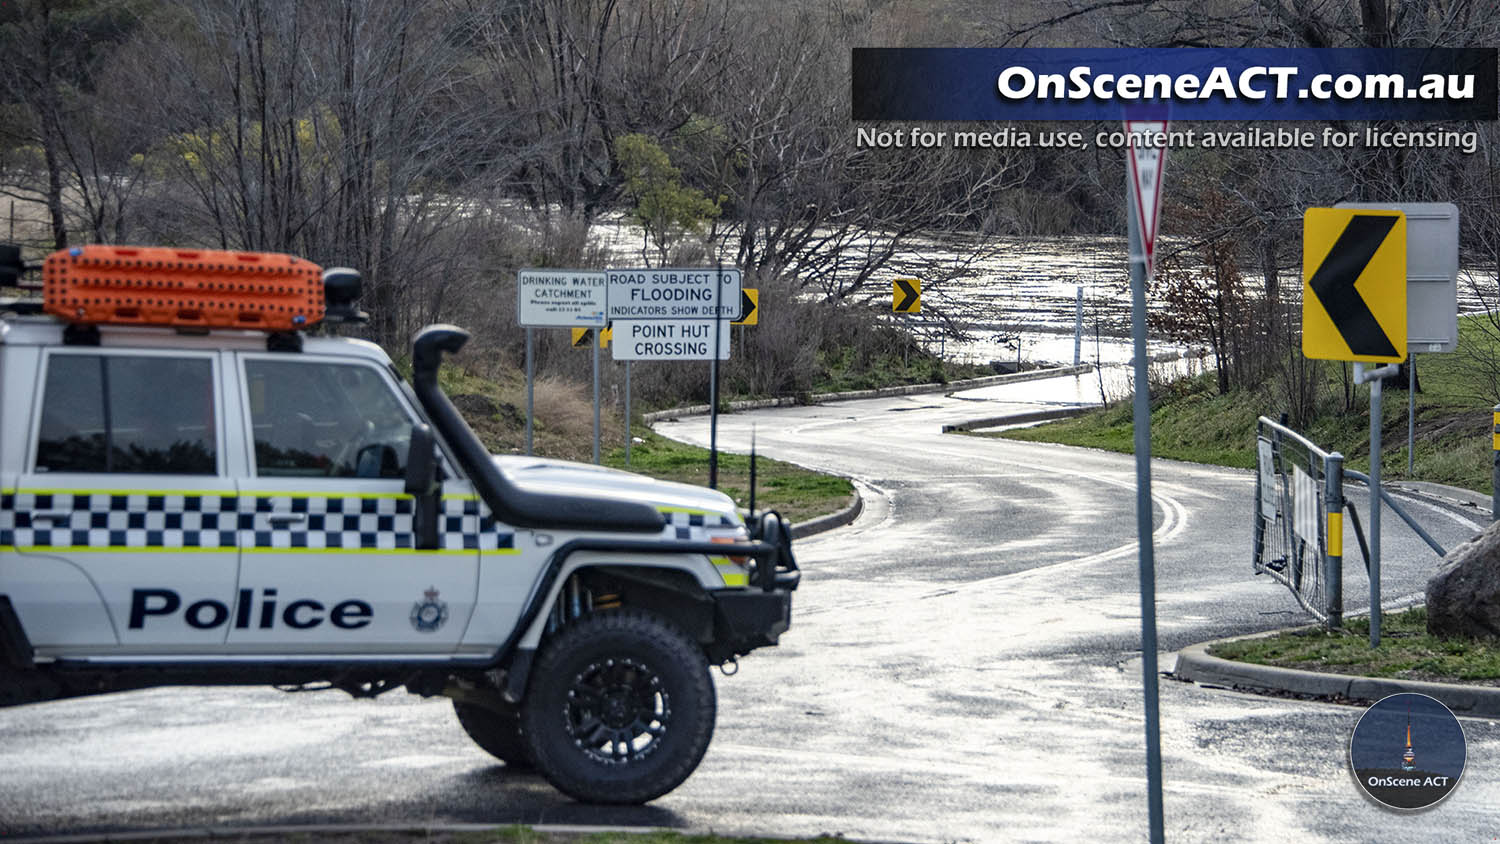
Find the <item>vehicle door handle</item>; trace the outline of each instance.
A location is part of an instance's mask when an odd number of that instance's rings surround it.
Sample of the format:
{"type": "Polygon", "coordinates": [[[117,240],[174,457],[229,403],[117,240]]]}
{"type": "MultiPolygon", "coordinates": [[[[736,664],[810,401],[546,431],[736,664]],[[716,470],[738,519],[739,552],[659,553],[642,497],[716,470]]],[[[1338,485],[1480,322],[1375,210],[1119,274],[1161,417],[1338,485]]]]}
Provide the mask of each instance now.
{"type": "Polygon", "coordinates": [[[267,515],[268,521],[271,526],[285,526],[305,522],[307,518],[307,514],[303,513],[275,513],[267,515]]]}
{"type": "Polygon", "coordinates": [[[65,511],[45,511],[32,513],[30,518],[34,521],[42,521],[54,523],[62,522],[66,522],[71,519],[72,513],[65,511]]]}

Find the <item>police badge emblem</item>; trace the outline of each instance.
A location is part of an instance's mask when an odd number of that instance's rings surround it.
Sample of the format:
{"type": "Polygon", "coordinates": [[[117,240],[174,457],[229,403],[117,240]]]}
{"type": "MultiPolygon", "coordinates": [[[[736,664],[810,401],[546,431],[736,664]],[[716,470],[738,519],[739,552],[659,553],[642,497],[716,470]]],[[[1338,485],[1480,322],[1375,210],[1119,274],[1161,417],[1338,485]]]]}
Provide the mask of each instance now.
{"type": "Polygon", "coordinates": [[[414,629],[419,632],[428,633],[434,632],[441,628],[448,618],[448,607],[446,602],[438,600],[439,592],[435,587],[429,587],[424,593],[424,600],[415,603],[410,614],[410,620],[414,629]]]}

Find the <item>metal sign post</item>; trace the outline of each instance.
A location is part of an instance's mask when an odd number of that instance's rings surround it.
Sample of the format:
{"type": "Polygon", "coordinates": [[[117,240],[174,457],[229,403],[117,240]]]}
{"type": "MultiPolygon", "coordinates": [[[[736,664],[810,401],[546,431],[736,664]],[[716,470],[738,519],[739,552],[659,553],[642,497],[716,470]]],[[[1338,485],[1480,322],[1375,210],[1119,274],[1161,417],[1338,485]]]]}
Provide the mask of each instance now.
{"type": "Polygon", "coordinates": [[[1408,358],[1408,397],[1409,401],[1408,412],[1408,457],[1407,480],[1411,479],[1414,473],[1414,429],[1416,380],[1415,373],[1415,353],[1411,353],[1408,358]]]}
{"type": "Polygon", "coordinates": [[[715,309],[714,354],[711,361],[710,384],[711,412],[709,484],[710,489],[717,489],[718,462],[717,439],[717,431],[719,396],[719,363],[723,340],[720,329],[722,325],[723,268],[720,264],[716,269],[716,281],[715,288],[716,294],[715,309]]]}
{"type": "MultiPolygon", "coordinates": [[[[1132,292],[1132,332],[1134,351],[1134,447],[1136,462],[1138,554],[1139,568],[1146,747],[1150,840],[1155,844],[1164,842],[1164,814],[1163,810],[1154,575],[1153,521],[1150,464],[1150,404],[1146,339],[1146,286],[1151,269],[1165,150],[1160,148],[1145,148],[1132,144],[1127,157],[1126,187],[1129,235],[1129,268],[1132,292]]],[[[1166,131],[1166,121],[1126,121],[1126,130],[1166,131]]]]}
{"type": "Polygon", "coordinates": [[[533,329],[530,325],[525,328],[526,407],[525,432],[525,454],[529,456],[533,454],[534,383],[534,342],[533,329]]]}
{"type": "Polygon", "coordinates": [[[1081,347],[1083,324],[1083,288],[1080,284],[1076,289],[1075,313],[1074,366],[1078,366],[1081,362],[1081,347]]]}
{"type": "Polygon", "coordinates": [[[1370,591],[1370,628],[1369,641],[1372,648],[1378,647],[1380,641],[1381,611],[1380,567],[1381,561],[1381,467],[1383,395],[1383,378],[1394,376],[1400,370],[1397,365],[1389,365],[1368,370],[1359,362],[1354,362],[1356,383],[1370,383],[1370,503],[1369,507],[1370,539],[1369,573],[1370,591]]]}
{"type": "Polygon", "coordinates": [[[631,460],[632,429],[631,394],[631,361],[625,360],[625,367],[624,409],[625,431],[624,439],[625,457],[625,465],[629,467],[631,460]]]}
{"type": "Polygon", "coordinates": [[[600,357],[599,350],[600,342],[591,343],[592,348],[593,372],[593,463],[597,465],[601,464],[600,453],[600,380],[599,361],[600,357]]]}

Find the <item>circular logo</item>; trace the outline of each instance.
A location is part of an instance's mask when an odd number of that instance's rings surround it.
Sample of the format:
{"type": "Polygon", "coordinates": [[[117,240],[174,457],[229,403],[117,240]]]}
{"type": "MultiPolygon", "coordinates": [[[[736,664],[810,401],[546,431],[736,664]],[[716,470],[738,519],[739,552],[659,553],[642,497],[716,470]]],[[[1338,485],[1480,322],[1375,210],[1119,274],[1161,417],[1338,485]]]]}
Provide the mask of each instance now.
{"type": "Polygon", "coordinates": [[[424,600],[416,602],[411,611],[409,618],[414,628],[419,632],[427,633],[434,632],[441,628],[448,618],[448,606],[446,602],[439,600],[439,592],[434,586],[424,591],[424,600]]]}
{"type": "Polygon", "coordinates": [[[1350,763],[1355,779],[1366,794],[1382,806],[1400,811],[1414,811],[1429,808],[1446,798],[1458,784],[1466,765],[1466,740],[1460,723],[1446,706],[1432,697],[1415,693],[1399,693],[1387,697],[1372,705],[1361,717],[1354,730],[1350,744],[1350,763]]]}

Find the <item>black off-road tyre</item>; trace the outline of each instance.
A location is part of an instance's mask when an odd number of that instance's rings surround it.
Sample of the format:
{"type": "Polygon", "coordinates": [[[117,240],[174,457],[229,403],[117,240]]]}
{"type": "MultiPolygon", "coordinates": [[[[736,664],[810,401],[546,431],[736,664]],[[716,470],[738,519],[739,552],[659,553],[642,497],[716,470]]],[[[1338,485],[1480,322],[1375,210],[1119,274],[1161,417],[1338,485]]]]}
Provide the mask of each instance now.
{"type": "Polygon", "coordinates": [[[680,784],[696,769],[711,739],[716,715],[715,692],[705,655],[697,643],[665,619],[642,610],[622,609],[588,615],[563,630],[543,646],[538,656],[521,709],[522,732],[538,770],[554,787],[578,800],[591,803],[640,804],[665,794],[680,784]]]}
{"type": "Polygon", "coordinates": [[[530,770],[534,768],[526,743],[521,734],[519,712],[502,713],[485,707],[453,700],[454,710],[460,725],[473,741],[482,749],[504,762],[508,768],[530,770]]]}

